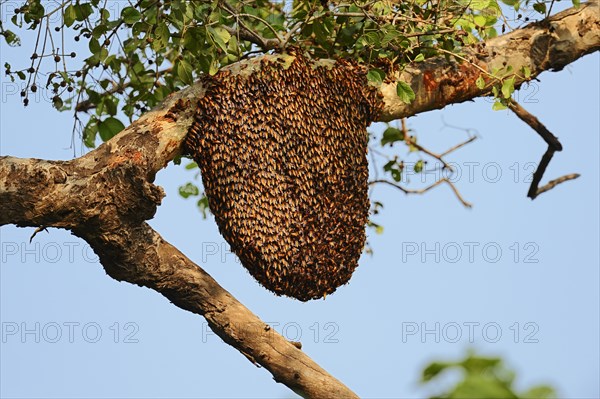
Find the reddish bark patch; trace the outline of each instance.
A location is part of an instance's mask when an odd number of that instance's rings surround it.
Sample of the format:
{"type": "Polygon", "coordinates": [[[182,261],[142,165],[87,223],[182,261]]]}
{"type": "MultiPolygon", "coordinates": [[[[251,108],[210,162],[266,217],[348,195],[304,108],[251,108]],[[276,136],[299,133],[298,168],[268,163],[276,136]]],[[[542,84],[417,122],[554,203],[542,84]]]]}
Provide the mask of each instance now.
{"type": "Polygon", "coordinates": [[[427,92],[433,92],[437,87],[437,83],[435,78],[435,74],[431,71],[425,71],[423,75],[423,83],[425,88],[427,92]]]}

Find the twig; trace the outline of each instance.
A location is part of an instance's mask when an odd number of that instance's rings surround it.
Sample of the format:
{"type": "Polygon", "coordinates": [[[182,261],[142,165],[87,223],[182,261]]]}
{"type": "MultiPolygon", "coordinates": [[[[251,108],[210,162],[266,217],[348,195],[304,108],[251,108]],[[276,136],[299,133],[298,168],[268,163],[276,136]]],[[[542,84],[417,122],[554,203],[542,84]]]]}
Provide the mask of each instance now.
{"type": "Polygon", "coordinates": [[[406,194],[423,194],[428,191],[441,184],[444,183],[448,184],[456,196],[458,200],[462,203],[462,205],[468,208],[472,208],[472,204],[463,199],[462,195],[460,193],[453,183],[446,178],[442,178],[429,186],[421,189],[408,189],[388,180],[383,179],[371,181],[370,184],[382,183],[389,185],[398,189],[406,194]]]}
{"type": "Polygon", "coordinates": [[[416,148],[420,151],[436,159],[441,162],[443,166],[442,169],[447,169],[452,172],[455,172],[451,165],[446,162],[443,157],[475,140],[476,136],[471,137],[467,140],[452,147],[444,152],[440,154],[435,153],[416,143],[416,142],[408,133],[409,131],[406,124],[406,118],[402,118],[401,123],[401,129],[404,135],[406,144],[410,146],[414,146],[416,148]]]}
{"type": "Polygon", "coordinates": [[[270,24],[259,17],[248,14],[238,14],[234,8],[226,2],[222,1],[220,4],[223,9],[236,19],[239,27],[237,30],[231,27],[223,26],[230,34],[234,33],[240,36],[242,39],[247,40],[259,46],[265,51],[278,47],[283,41],[278,33],[270,24]],[[258,20],[267,26],[275,35],[276,39],[268,39],[263,37],[253,30],[248,27],[240,18],[242,16],[251,17],[258,20]]]}
{"type": "MultiPolygon", "coordinates": [[[[113,87],[109,90],[105,90],[102,94],[102,96],[111,95],[119,92],[119,91],[127,89],[131,85],[131,81],[120,84],[112,81],[113,87]]],[[[95,108],[97,105],[89,100],[84,100],[77,103],[75,107],[75,112],[86,112],[91,109],[95,108]]],[[[172,66],[156,73],[157,78],[163,75],[172,71],[172,66]]]]}
{"type": "Polygon", "coordinates": [[[511,100],[509,104],[509,108],[523,121],[527,124],[539,134],[543,138],[546,143],[556,151],[562,151],[562,146],[557,137],[552,134],[539,120],[539,119],[530,113],[521,106],[515,100],[511,100]]]}
{"type": "Polygon", "coordinates": [[[581,176],[577,173],[572,173],[574,174],[569,174],[550,181],[545,185],[537,189],[537,195],[550,190],[559,184],[560,184],[566,181],[575,179],[581,176]]]}
{"type": "Polygon", "coordinates": [[[550,190],[561,183],[578,178],[580,174],[569,174],[553,180],[540,188],[539,185],[544,173],[552,158],[555,152],[562,151],[563,148],[557,137],[552,134],[537,118],[526,110],[515,101],[510,101],[508,105],[509,109],[514,112],[517,116],[539,134],[548,145],[548,148],[544,154],[534,174],[527,196],[533,200],[542,193],[550,190]]]}
{"type": "Polygon", "coordinates": [[[44,226],[39,226],[34,232],[30,238],[30,240],[29,242],[31,243],[33,239],[38,233],[42,231],[47,231],[45,232],[49,233],[46,227],[44,226]]]}
{"type": "Polygon", "coordinates": [[[447,169],[451,171],[452,172],[454,172],[454,169],[443,159],[443,155],[439,154],[437,154],[429,150],[418,144],[414,141],[413,137],[405,136],[405,140],[407,145],[412,146],[416,148],[420,151],[436,159],[441,162],[443,166],[442,169],[447,169]]]}
{"type": "Polygon", "coordinates": [[[440,157],[443,157],[455,151],[472,142],[477,139],[477,136],[473,136],[471,137],[465,141],[454,146],[444,152],[440,154],[439,153],[440,157]]]}

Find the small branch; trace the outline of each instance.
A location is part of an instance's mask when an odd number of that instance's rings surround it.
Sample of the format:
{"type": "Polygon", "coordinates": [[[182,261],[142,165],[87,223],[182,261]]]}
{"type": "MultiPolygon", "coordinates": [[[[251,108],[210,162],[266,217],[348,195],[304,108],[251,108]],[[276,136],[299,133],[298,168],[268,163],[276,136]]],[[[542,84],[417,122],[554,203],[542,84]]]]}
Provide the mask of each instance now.
{"type": "Polygon", "coordinates": [[[557,185],[566,181],[578,178],[580,174],[572,174],[561,177],[550,182],[540,188],[538,187],[546,169],[550,162],[555,152],[562,151],[563,148],[557,137],[552,134],[539,120],[539,119],[526,110],[515,101],[511,101],[508,106],[510,110],[514,112],[518,117],[538,133],[548,145],[548,149],[544,154],[534,174],[527,196],[533,200],[540,194],[553,188],[557,185]]]}
{"type": "MultiPolygon", "coordinates": [[[[131,85],[131,80],[121,85],[117,84],[116,82],[112,82],[112,88],[109,90],[105,90],[101,96],[112,95],[126,89],[131,85]]],[[[77,112],[86,112],[94,108],[98,105],[88,100],[84,100],[76,103],[75,110],[77,112]]],[[[172,67],[170,67],[163,70],[156,72],[155,75],[157,79],[161,76],[172,71],[172,67]]]]}
{"type": "Polygon", "coordinates": [[[544,154],[533,176],[532,182],[529,189],[527,196],[533,200],[540,194],[550,190],[559,184],[571,180],[578,178],[581,175],[574,173],[576,174],[571,174],[560,177],[551,181],[542,187],[538,188],[540,182],[546,169],[550,162],[556,150],[550,147],[549,146],[547,150],[544,154]]]}
{"type": "Polygon", "coordinates": [[[555,151],[562,151],[563,148],[557,137],[552,134],[539,120],[539,119],[532,114],[526,110],[519,104],[515,101],[511,100],[509,104],[509,109],[514,113],[523,121],[527,124],[538,133],[551,148],[555,151]]]}
{"type": "Polygon", "coordinates": [[[42,231],[47,231],[45,232],[49,233],[46,227],[45,226],[41,226],[37,228],[36,228],[32,235],[31,236],[29,242],[31,243],[33,239],[38,233],[42,231]]]}
{"type": "Polygon", "coordinates": [[[423,194],[437,186],[443,183],[448,184],[456,196],[458,200],[462,203],[462,205],[468,208],[472,208],[472,204],[463,199],[463,198],[459,191],[451,181],[446,178],[442,178],[429,186],[421,189],[408,189],[396,183],[383,179],[371,181],[370,184],[382,183],[389,185],[398,189],[406,194],[423,194]]]}
{"type": "Polygon", "coordinates": [[[221,4],[221,8],[230,14],[236,21],[238,25],[238,30],[227,26],[222,26],[231,34],[237,35],[242,39],[249,41],[257,45],[265,52],[272,49],[279,47],[283,41],[278,33],[269,23],[258,17],[248,14],[238,14],[234,8],[226,2],[222,0],[221,4]],[[248,27],[240,18],[242,16],[251,17],[266,25],[275,35],[276,39],[267,39],[248,27]]]}
{"type": "Polygon", "coordinates": [[[441,154],[437,154],[427,149],[414,141],[413,137],[407,136],[405,136],[405,141],[408,146],[412,146],[416,148],[420,151],[436,159],[442,163],[442,169],[447,169],[451,171],[452,172],[454,172],[454,169],[443,159],[443,155],[441,154]]]}
{"type": "Polygon", "coordinates": [[[435,153],[422,146],[415,141],[409,134],[409,129],[407,128],[406,121],[407,118],[402,118],[401,123],[401,129],[404,135],[406,144],[409,146],[412,146],[416,148],[420,151],[438,160],[442,165],[442,170],[447,169],[452,172],[455,170],[442,158],[447,155],[453,152],[475,140],[477,136],[470,137],[469,139],[454,146],[440,154],[435,153]]]}
{"type": "Polygon", "coordinates": [[[571,180],[577,179],[581,175],[576,173],[575,173],[573,174],[569,174],[550,181],[545,185],[539,188],[538,187],[537,194],[535,195],[540,195],[540,194],[550,190],[556,186],[564,182],[571,180]]]}
{"type": "Polygon", "coordinates": [[[471,137],[465,141],[454,146],[444,152],[438,155],[441,157],[443,157],[455,151],[472,142],[478,138],[475,136],[473,136],[471,137]]]}

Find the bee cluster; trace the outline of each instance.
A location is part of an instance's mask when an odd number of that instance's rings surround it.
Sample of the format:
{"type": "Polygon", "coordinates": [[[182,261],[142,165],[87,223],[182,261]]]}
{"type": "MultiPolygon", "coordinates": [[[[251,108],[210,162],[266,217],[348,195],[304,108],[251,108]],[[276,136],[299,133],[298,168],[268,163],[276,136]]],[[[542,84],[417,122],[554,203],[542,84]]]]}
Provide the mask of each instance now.
{"type": "Polygon", "coordinates": [[[205,191],[220,231],[247,270],[264,286],[278,295],[287,295],[303,301],[324,297],[349,280],[358,263],[366,239],[365,232],[369,209],[368,191],[367,126],[380,112],[381,102],[376,89],[367,84],[366,68],[352,62],[341,60],[328,64],[318,64],[297,51],[285,55],[264,59],[256,70],[249,73],[235,73],[223,71],[205,79],[206,93],[198,102],[194,122],[186,138],[185,149],[200,166],[205,191]]]}

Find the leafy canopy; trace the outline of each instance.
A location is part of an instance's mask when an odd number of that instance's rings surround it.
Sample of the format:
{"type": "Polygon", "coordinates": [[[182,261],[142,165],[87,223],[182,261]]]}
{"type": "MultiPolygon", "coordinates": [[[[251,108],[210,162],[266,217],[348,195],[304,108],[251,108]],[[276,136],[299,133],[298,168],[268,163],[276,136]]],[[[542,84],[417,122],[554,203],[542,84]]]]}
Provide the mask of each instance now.
{"type": "MultiPolygon", "coordinates": [[[[7,76],[26,82],[22,95],[25,105],[30,94],[43,87],[53,92],[53,104],[57,109],[74,111],[77,119],[82,111],[94,111],[81,121],[86,125],[81,131],[85,145],[94,147],[97,136],[106,141],[125,126],[117,118],[119,110],[130,120],[157,104],[169,94],[191,83],[201,74],[214,74],[220,68],[243,58],[292,46],[300,46],[319,58],[351,58],[373,66],[369,78],[377,83],[383,81],[390,65],[400,67],[410,62],[419,62],[440,52],[459,52],[461,47],[497,35],[500,16],[506,21],[497,0],[476,0],[352,1],[348,2],[304,1],[283,2],[226,0],[222,1],[140,0],[136,2],[66,1],[60,3],[28,0],[1,18],[12,23],[0,23],[0,33],[9,45],[21,45],[15,28],[33,30],[37,37],[29,64],[16,67],[7,62],[4,66],[7,76]]],[[[399,85],[398,93],[408,103],[414,96],[410,87],[399,85]]],[[[502,0],[516,10],[528,5],[530,1],[502,0]]],[[[545,2],[536,2],[532,7],[542,12],[546,11],[545,2]]]]}
{"type": "MultiPolygon", "coordinates": [[[[171,93],[191,84],[202,74],[214,74],[222,67],[242,59],[285,49],[288,45],[300,47],[316,58],[350,58],[369,66],[368,80],[377,85],[408,64],[442,54],[462,62],[461,49],[528,22],[531,15],[543,16],[550,13],[554,0],[467,0],[426,0],[392,1],[354,0],[346,2],[332,2],[312,0],[274,1],[245,1],[235,0],[193,1],[185,0],[91,1],[69,0],[58,2],[24,0],[20,6],[10,10],[8,0],[0,0],[0,11],[11,15],[0,15],[0,36],[11,46],[21,45],[18,30],[32,30],[36,38],[30,60],[13,65],[10,61],[4,64],[5,73],[14,81],[22,82],[22,101],[27,106],[31,94],[39,90],[49,91],[54,108],[74,113],[74,134],[78,134],[87,147],[94,147],[99,140],[106,141],[125,128],[124,119],[132,120],[160,102],[171,93]]],[[[514,90],[514,73],[508,65],[505,71],[491,71],[498,83],[491,88],[497,100],[493,109],[504,109],[514,90]]],[[[424,151],[407,129],[390,126],[376,141],[381,147],[404,143],[412,154],[424,151]]],[[[406,174],[406,163],[393,154],[383,156],[383,171],[391,183],[399,183],[406,174]]],[[[180,188],[183,197],[200,197],[198,205],[203,212],[207,210],[207,202],[193,182],[180,188]]],[[[402,101],[409,103],[416,97],[408,84],[398,81],[397,92],[402,101]]],[[[425,168],[425,161],[419,157],[410,168],[410,172],[421,173],[425,168]]],[[[481,76],[476,83],[483,87],[487,82],[481,76]]],[[[519,71],[527,76],[530,71],[519,71]]]]}

